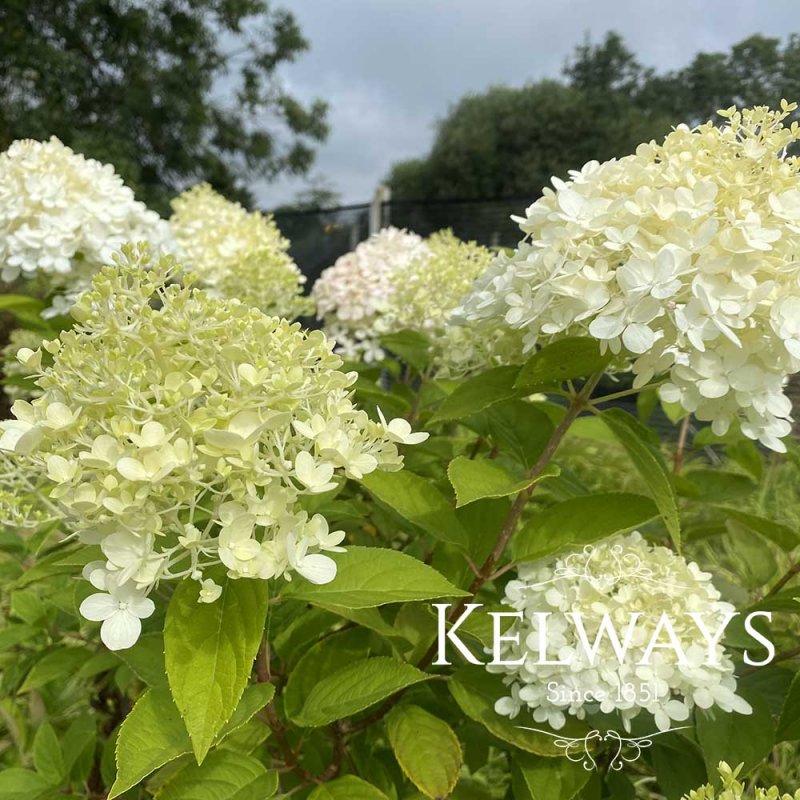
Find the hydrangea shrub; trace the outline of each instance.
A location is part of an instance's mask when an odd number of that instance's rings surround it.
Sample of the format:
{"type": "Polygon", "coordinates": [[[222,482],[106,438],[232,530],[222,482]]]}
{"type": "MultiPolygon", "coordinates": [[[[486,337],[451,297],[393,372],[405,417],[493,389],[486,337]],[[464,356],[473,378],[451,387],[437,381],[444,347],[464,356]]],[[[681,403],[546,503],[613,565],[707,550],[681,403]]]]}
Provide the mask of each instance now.
{"type": "Polygon", "coordinates": [[[35,376],[40,397],[17,401],[0,434],[0,798],[247,800],[277,796],[313,800],[539,800],[792,798],[800,785],[798,635],[800,497],[798,447],[786,433],[782,378],[793,372],[790,300],[794,291],[796,162],[782,151],[796,136],[785,109],[727,111],[721,127],[682,128],[620,161],[585,166],[527,210],[525,238],[515,253],[494,255],[444,234],[427,239],[385,231],[328,273],[314,293],[327,327],[342,323],[361,362],[347,373],[332,340],[192,281],[172,258],[129,246],[99,273],[74,308],[74,326],[56,338],[21,344],[19,364],[35,376]],[[605,617],[629,634],[624,657],[601,631],[605,617]],[[762,375],[755,390],[740,371],[731,350],[762,375]],[[719,357],[727,380],[696,372],[719,357]],[[693,615],[719,634],[709,646],[693,615]],[[596,655],[583,650],[576,611],[596,655]],[[465,342],[459,359],[447,348],[465,342]]]}

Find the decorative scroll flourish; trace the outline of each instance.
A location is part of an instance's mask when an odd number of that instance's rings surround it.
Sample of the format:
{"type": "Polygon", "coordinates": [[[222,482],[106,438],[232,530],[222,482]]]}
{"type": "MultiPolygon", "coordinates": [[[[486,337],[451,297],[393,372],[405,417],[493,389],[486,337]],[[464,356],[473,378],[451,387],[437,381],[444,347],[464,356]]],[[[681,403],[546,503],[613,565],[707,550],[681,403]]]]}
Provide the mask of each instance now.
{"type": "Polygon", "coordinates": [[[598,769],[593,744],[611,743],[608,749],[614,751],[608,765],[610,770],[621,771],[625,764],[632,763],[640,758],[644,750],[652,746],[654,738],[663,734],[688,729],[689,725],[664,731],[659,731],[640,737],[625,737],[615,730],[610,730],[603,733],[595,728],[583,737],[569,737],[532,727],[516,726],[521,729],[552,737],[555,745],[564,751],[564,756],[573,763],[580,763],[586,771],[592,771],[598,769]]]}

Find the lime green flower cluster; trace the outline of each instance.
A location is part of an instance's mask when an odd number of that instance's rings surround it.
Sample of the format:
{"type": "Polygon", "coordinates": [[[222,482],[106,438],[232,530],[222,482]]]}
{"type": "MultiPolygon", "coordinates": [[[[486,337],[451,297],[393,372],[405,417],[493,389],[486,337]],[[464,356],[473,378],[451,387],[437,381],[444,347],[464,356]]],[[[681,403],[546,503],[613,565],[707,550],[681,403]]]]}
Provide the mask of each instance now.
{"type": "Polygon", "coordinates": [[[474,280],[487,269],[494,255],[490,250],[473,242],[463,242],[448,229],[434,234],[426,241],[427,249],[412,260],[405,269],[392,274],[384,313],[379,322],[382,332],[412,330],[425,334],[431,341],[434,367],[439,375],[459,375],[498,363],[506,363],[522,357],[522,336],[495,326],[456,326],[450,324],[453,312],[470,290],[474,280]]]}
{"type": "Polygon", "coordinates": [[[744,785],[737,780],[742,767],[741,765],[734,770],[725,762],[720,762],[718,769],[721,780],[721,787],[717,790],[709,784],[689,792],[683,800],[744,800],[749,797],[753,800],[800,800],[800,789],[793,794],[781,794],[778,788],[774,786],[768,789],[754,787],[752,794],[745,794],[746,790],[744,785]]]}
{"type": "Polygon", "coordinates": [[[232,578],[268,579],[297,572],[313,582],[326,583],[335,577],[336,563],[323,552],[339,552],[344,532],[330,531],[325,517],[305,512],[302,498],[333,490],[345,476],[357,479],[377,469],[398,470],[403,465],[396,444],[421,441],[404,420],[374,422],[351,402],[351,388],[358,375],[339,371],[342,362],[321,332],[310,332],[235,300],[221,300],[191,286],[191,275],[181,285],[173,281],[178,268],[170,255],[152,259],[147,248],[126,247],[114,266],[104,268],[72,309],[77,325],[42,346],[54,357],[52,366],[41,369],[42,350],[22,350],[18,357],[37,374],[42,396],[30,402],[19,400],[11,408],[16,418],[0,424],[0,448],[31,458],[48,477],[51,499],[57,500],[82,542],[99,545],[106,560],[90,564],[83,574],[101,593],[88,598],[82,610],[85,617],[103,622],[101,637],[114,649],[131,646],[154,607],[147,596],[160,581],[190,578],[200,584],[199,601],[212,603],[221,592],[206,570],[222,563],[232,578]]]}
{"type": "Polygon", "coordinates": [[[13,401],[20,398],[29,398],[38,396],[42,391],[36,388],[27,388],[12,381],[30,376],[30,371],[25,368],[16,357],[17,352],[24,347],[33,350],[41,346],[42,336],[33,331],[22,329],[15,329],[10,333],[8,343],[0,352],[0,358],[2,362],[2,370],[4,378],[3,388],[8,398],[13,401]]]}
{"type": "Polygon", "coordinates": [[[172,201],[173,213],[170,222],[173,234],[189,266],[208,290],[217,297],[235,298],[268,314],[290,319],[313,312],[313,302],[301,295],[306,279],[288,254],[289,241],[283,237],[271,217],[257,212],[247,212],[240,204],[229,201],[205,183],[191,188],[172,201]]]}

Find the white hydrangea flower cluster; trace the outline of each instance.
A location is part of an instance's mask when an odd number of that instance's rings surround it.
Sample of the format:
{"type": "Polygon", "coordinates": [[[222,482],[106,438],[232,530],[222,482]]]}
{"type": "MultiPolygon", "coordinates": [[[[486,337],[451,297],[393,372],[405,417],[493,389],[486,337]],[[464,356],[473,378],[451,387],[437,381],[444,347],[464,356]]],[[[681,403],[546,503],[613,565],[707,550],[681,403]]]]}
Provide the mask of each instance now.
{"type": "Polygon", "coordinates": [[[29,398],[41,395],[41,390],[34,386],[29,388],[9,381],[29,377],[31,374],[16,357],[21,349],[26,348],[32,351],[40,347],[42,343],[42,336],[34,331],[23,329],[13,329],[9,335],[8,342],[0,351],[0,359],[2,363],[3,385],[4,392],[11,401],[21,398],[29,398]]]}
{"type": "Polygon", "coordinates": [[[188,266],[213,296],[239,300],[268,314],[289,319],[314,312],[310,298],[301,296],[306,279],[288,253],[290,242],[282,236],[271,216],[247,211],[241,204],[229,201],[204,183],[187,190],[172,201],[173,213],[169,223],[188,266]]]}
{"type": "Polygon", "coordinates": [[[503,327],[482,325],[455,326],[449,324],[454,310],[469,291],[474,280],[487,269],[493,257],[491,250],[472,242],[461,241],[448,229],[429,236],[426,251],[411,260],[406,267],[391,274],[383,312],[375,324],[380,333],[412,330],[425,334],[431,342],[434,367],[440,377],[458,376],[475,370],[522,359],[521,334],[503,327]]]}
{"type": "MultiPolygon", "coordinates": [[[[139,201],[110,164],[103,164],[75,152],[52,136],[49,141],[17,140],[0,157],[0,279],[9,282],[21,277],[43,279],[49,291],[63,291],[70,297],[87,287],[94,272],[110,261],[112,253],[129,241],[147,241],[154,247],[167,246],[170,240],[169,225],[139,201]]],[[[70,302],[62,300],[57,308],[66,307],[70,302]]]]}
{"type": "MultiPolygon", "coordinates": [[[[199,582],[201,602],[214,602],[222,588],[206,573],[221,563],[231,578],[268,579],[298,573],[314,583],[326,583],[334,579],[337,565],[327,554],[339,552],[345,533],[330,530],[325,517],[305,511],[303,499],[334,489],[345,476],[357,479],[377,469],[396,470],[403,466],[397,443],[421,441],[425,434],[412,434],[406,421],[374,422],[352,404],[350,388],[358,376],[338,370],[342,363],[321,331],[309,332],[235,300],[220,300],[192,287],[171,282],[178,269],[169,255],[153,263],[147,249],[126,247],[114,266],[102,269],[72,310],[77,325],[42,346],[53,355],[53,366],[41,369],[37,382],[44,394],[31,402],[17,400],[12,409],[16,418],[0,424],[0,448],[32,459],[49,478],[51,499],[57,502],[81,542],[100,545],[105,561],[90,564],[84,574],[99,591],[80,607],[87,619],[102,620],[101,638],[112,650],[132,646],[153,606],[147,595],[162,581],[188,579],[199,582]]],[[[39,370],[43,351],[22,350],[18,356],[30,370],[39,370]]]]}
{"type": "Polygon", "coordinates": [[[385,310],[392,287],[392,275],[402,274],[412,261],[429,257],[430,249],[421,237],[413,233],[388,226],[361,243],[354,250],[340,257],[334,265],[324,270],[312,289],[312,296],[316,303],[318,318],[323,321],[325,332],[337,342],[337,352],[351,359],[361,358],[368,363],[379,361],[384,355],[379,343],[379,334],[376,324],[385,310]]]}
{"type": "Polygon", "coordinates": [[[739,765],[736,769],[732,769],[726,762],[722,761],[717,768],[720,778],[720,785],[717,789],[713,785],[708,784],[691,791],[682,800],[744,800],[748,798],[755,800],[800,800],[800,788],[792,794],[782,793],[775,785],[767,789],[760,787],[751,787],[752,792],[748,792],[745,786],[737,779],[742,770],[743,764],[739,765]]]}
{"type": "Polygon", "coordinates": [[[657,376],[669,376],[660,389],[661,397],[710,422],[721,436],[737,418],[744,434],[772,449],[786,451],[781,439],[790,432],[791,403],[782,391],[786,376],[800,371],[800,159],[785,156],[786,148],[800,138],[800,126],[782,124],[796,106],[783,102],[781,112],[762,107],[720,112],[727,121],[720,129],[710,122],[692,130],[681,124],[662,143],[641,144],[634,155],[600,164],[591,161],[565,181],[557,179],[518,221],[526,237],[512,256],[501,255],[480,279],[459,313],[468,320],[494,320],[524,332],[527,350],[558,336],[588,334],[631,361],[637,388],[657,376]]]}
{"type": "Polygon", "coordinates": [[[711,636],[722,627],[734,607],[722,601],[708,574],[665,547],[649,545],[637,531],[625,537],[616,537],[550,562],[530,562],[519,565],[518,578],[507,583],[504,603],[523,613],[523,621],[516,620],[505,636],[519,635],[519,643],[504,642],[502,661],[522,661],[521,665],[488,665],[489,671],[501,673],[511,694],[497,701],[496,712],[514,718],[524,708],[530,709],[534,722],[546,723],[556,730],[563,727],[569,714],[583,720],[589,711],[618,712],[626,730],[643,710],[653,715],[659,731],[669,730],[673,721],[686,721],[695,706],[749,714],[753,709],[737,694],[733,663],[720,643],[715,643],[711,659],[707,643],[691,613],[699,614],[711,636]],[[607,631],[598,636],[607,614],[625,651],[621,660],[607,631]],[[590,647],[599,639],[594,656],[587,652],[574,619],[579,613],[590,647]],[[662,624],[664,614],[668,619],[675,637],[662,624]]]}

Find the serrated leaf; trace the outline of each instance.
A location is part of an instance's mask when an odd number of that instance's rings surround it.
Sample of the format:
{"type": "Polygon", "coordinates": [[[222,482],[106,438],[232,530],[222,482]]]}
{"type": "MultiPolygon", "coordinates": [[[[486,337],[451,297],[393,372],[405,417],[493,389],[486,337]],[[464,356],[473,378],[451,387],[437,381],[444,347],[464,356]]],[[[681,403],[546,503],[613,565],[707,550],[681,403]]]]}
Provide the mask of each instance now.
{"type": "Polygon", "coordinates": [[[612,357],[611,351],[601,354],[598,340],[588,337],[571,337],[556,341],[544,347],[533,355],[520,370],[515,384],[516,388],[524,388],[543,387],[560,384],[565,381],[594,374],[605,369],[612,357]]]}
{"type": "Polygon", "coordinates": [[[524,753],[514,753],[512,760],[512,787],[515,800],[573,800],[588,782],[592,773],[584,767],[582,763],[573,761],[567,758],[547,758],[524,753]]]}
{"type": "Polygon", "coordinates": [[[437,539],[464,548],[466,544],[466,534],[449,504],[431,481],[407,470],[395,472],[385,472],[377,471],[363,477],[361,483],[376,499],[390,507],[405,519],[421,528],[437,539]]]}
{"type": "Polygon", "coordinates": [[[277,773],[273,771],[268,773],[265,766],[254,757],[228,750],[218,750],[210,754],[201,765],[189,763],[161,787],[156,796],[157,800],[265,800],[273,795],[277,789],[278,781],[277,773]]]}
{"type": "Polygon", "coordinates": [[[517,478],[496,461],[488,459],[471,459],[464,456],[459,456],[449,463],[448,476],[456,493],[457,503],[455,507],[459,508],[481,499],[505,497],[518,494],[544,478],[559,474],[556,465],[550,465],[535,477],[517,478]]]}
{"type": "Polygon", "coordinates": [[[282,593],[285,597],[353,609],[367,608],[392,603],[435,599],[442,597],[465,597],[467,593],[457,588],[433,568],[406,554],[384,548],[350,546],[346,552],[336,556],[337,566],[337,576],[332,583],[316,585],[300,579],[293,580],[282,593]]]}
{"type": "Polygon", "coordinates": [[[519,392],[514,386],[519,370],[516,366],[505,366],[488,370],[459,384],[451,394],[445,398],[431,418],[431,423],[452,420],[462,420],[504,400],[518,396],[519,392]]]}
{"type": "Polygon", "coordinates": [[[263,633],[268,605],[267,583],[263,581],[226,579],[220,598],[214,603],[197,603],[198,585],[191,581],[180,582],[175,590],[167,611],[164,631],[165,663],[170,690],[189,734],[197,761],[201,763],[214,739],[234,712],[246,685],[263,633]]]}
{"type": "Polygon", "coordinates": [[[792,551],[800,542],[800,535],[794,528],[763,517],[726,506],[718,506],[719,510],[741,525],[759,534],[785,550],[792,551]]]}
{"type": "Polygon", "coordinates": [[[352,775],[348,775],[317,786],[309,796],[308,800],[390,800],[384,793],[362,779],[352,775]]]}
{"type": "MultiPolygon", "coordinates": [[[[558,735],[583,737],[590,729],[581,723],[569,721],[566,727],[558,732],[553,731],[553,736],[524,729],[523,724],[500,715],[494,710],[495,702],[501,697],[509,693],[498,676],[473,667],[468,666],[457,669],[448,682],[448,688],[462,711],[471,719],[481,724],[496,737],[524,751],[544,756],[563,756],[563,750],[554,743],[558,735]]],[[[548,725],[532,723],[526,727],[535,727],[547,731],[548,725]]]]}
{"type": "Polygon", "coordinates": [[[678,550],[680,550],[681,542],[680,524],[675,494],[669,473],[661,453],[650,439],[650,431],[632,416],[619,409],[609,409],[602,414],[602,418],[626,451],[646,484],[663,518],[668,531],[678,550]]]}
{"type": "Polygon", "coordinates": [[[458,779],[462,763],[462,753],[458,739],[449,725],[418,706],[405,704],[391,711],[386,723],[388,736],[396,758],[404,773],[421,792],[433,800],[449,796],[458,779]]]}
{"type": "Polygon", "coordinates": [[[495,405],[487,412],[488,428],[488,435],[501,452],[514,456],[526,469],[530,469],[537,461],[554,430],[554,425],[547,413],[541,407],[520,399],[512,399],[495,405]]]}
{"type": "Polygon", "coordinates": [[[65,647],[61,646],[47,653],[35,663],[19,690],[20,693],[40,688],[57,679],[63,680],[75,674],[81,665],[93,655],[89,649],[82,647],[65,647]]]}
{"type": "Polygon", "coordinates": [[[300,713],[295,716],[295,722],[302,727],[318,727],[352,715],[364,710],[406,687],[427,680],[431,677],[410,664],[388,657],[376,657],[358,661],[322,677],[308,694],[300,713]]]}
{"type": "Polygon", "coordinates": [[[163,634],[159,632],[152,632],[141,636],[133,647],[115,652],[115,656],[130,668],[140,680],[152,687],[166,684],[167,679],[164,656],[164,641],[163,634]]]}
{"type": "MultiPolygon", "coordinates": [[[[166,684],[148,689],[139,699],[122,724],[117,738],[116,751],[117,775],[109,796],[111,800],[137,784],[155,770],[175,759],[192,752],[192,743],[166,684]]],[[[220,743],[229,735],[240,728],[271,700],[274,694],[274,686],[267,683],[248,686],[237,708],[218,736],[216,743],[220,743]]]]}
{"type": "Polygon", "coordinates": [[[658,515],[658,509],[653,501],[646,496],[627,493],[607,493],[574,497],[546,508],[532,516],[515,537],[512,543],[512,557],[515,562],[534,560],[553,553],[572,548],[578,548],[613,535],[630,531],[644,524],[658,515]]]}

